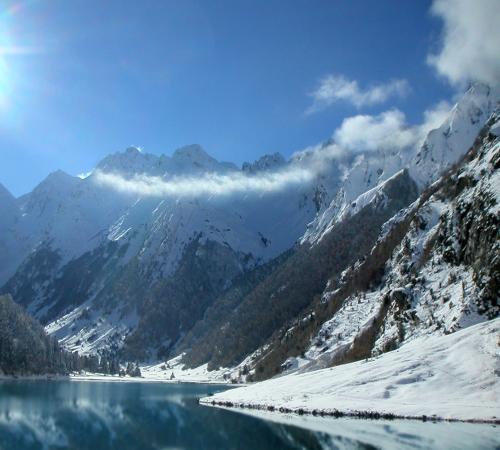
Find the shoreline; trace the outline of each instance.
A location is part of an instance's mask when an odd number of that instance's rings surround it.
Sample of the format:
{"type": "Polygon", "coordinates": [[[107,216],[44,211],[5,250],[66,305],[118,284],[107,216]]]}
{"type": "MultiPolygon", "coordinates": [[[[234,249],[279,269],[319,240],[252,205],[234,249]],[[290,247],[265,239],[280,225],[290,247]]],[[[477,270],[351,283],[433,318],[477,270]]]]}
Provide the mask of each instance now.
{"type": "Polygon", "coordinates": [[[200,398],[199,403],[204,406],[212,407],[229,410],[242,413],[252,411],[261,412],[270,415],[286,417],[294,416],[299,417],[332,418],[354,418],[364,420],[376,421],[381,420],[389,421],[398,420],[404,420],[424,422],[438,422],[459,423],[500,425],[500,418],[484,419],[464,419],[448,417],[442,417],[435,414],[421,415],[403,415],[380,411],[372,410],[353,410],[294,408],[280,407],[265,404],[253,403],[244,403],[238,404],[228,401],[220,401],[210,400],[210,397],[200,398]]]}
{"type": "Polygon", "coordinates": [[[98,382],[147,383],[180,384],[202,384],[240,387],[245,385],[241,384],[235,385],[231,383],[225,383],[220,381],[208,380],[186,380],[178,379],[172,380],[163,378],[147,377],[129,377],[131,376],[120,377],[117,375],[91,374],[83,375],[76,375],[72,374],[66,375],[58,375],[47,374],[43,375],[0,375],[0,381],[64,381],[87,382],[98,382]]]}
{"type": "Polygon", "coordinates": [[[374,358],[307,372],[296,372],[273,378],[246,387],[226,391],[201,399],[200,403],[207,405],[248,410],[286,413],[305,416],[354,417],[373,419],[411,419],[423,421],[432,421],[500,424],[500,380],[496,374],[498,358],[498,335],[500,319],[495,319],[443,336],[422,336],[393,351],[385,353],[374,358]]]}

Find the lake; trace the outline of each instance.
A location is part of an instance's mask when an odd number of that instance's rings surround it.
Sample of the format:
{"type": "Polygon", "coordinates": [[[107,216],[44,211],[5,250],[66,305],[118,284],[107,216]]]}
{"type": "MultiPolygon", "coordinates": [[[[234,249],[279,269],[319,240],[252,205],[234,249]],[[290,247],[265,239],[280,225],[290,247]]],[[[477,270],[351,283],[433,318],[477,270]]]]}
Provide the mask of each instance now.
{"type": "Polygon", "coordinates": [[[0,381],[0,449],[7,450],[72,448],[77,449],[227,449],[360,449],[387,448],[402,449],[447,448],[491,449],[500,447],[498,426],[448,423],[424,423],[413,421],[377,421],[286,416],[270,414],[243,413],[199,405],[197,399],[228,388],[224,386],[196,384],[178,384],[126,382],[50,381],[0,381]]]}

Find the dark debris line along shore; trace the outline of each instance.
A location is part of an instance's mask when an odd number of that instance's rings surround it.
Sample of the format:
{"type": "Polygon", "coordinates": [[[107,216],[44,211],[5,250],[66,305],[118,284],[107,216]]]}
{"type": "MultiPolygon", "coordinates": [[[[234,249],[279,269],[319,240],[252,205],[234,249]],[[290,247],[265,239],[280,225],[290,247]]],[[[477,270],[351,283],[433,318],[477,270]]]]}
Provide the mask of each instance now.
{"type": "Polygon", "coordinates": [[[423,415],[419,416],[399,415],[391,413],[382,413],[371,411],[360,411],[344,412],[336,409],[330,410],[315,409],[311,410],[303,408],[293,409],[282,407],[277,408],[271,405],[254,404],[246,403],[235,403],[227,401],[218,402],[213,400],[199,403],[203,405],[219,407],[232,408],[249,409],[273,412],[277,412],[285,414],[296,414],[300,416],[309,415],[323,417],[332,417],[336,418],[347,417],[376,420],[393,420],[398,419],[427,421],[434,422],[450,422],[481,423],[500,425],[500,419],[494,418],[490,420],[486,420],[472,419],[464,420],[449,418],[445,418],[434,415],[423,415]]]}

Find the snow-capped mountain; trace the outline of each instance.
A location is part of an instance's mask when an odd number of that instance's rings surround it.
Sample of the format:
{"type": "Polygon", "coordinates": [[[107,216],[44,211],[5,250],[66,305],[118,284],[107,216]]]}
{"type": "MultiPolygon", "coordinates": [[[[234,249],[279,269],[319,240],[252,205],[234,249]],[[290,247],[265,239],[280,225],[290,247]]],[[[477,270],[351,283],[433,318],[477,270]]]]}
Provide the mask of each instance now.
{"type": "MultiPolygon", "coordinates": [[[[423,191],[418,199],[386,222],[369,252],[344,270],[339,278],[333,273],[320,296],[290,324],[274,335],[244,363],[246,376],[259,379],[268,377],[270,373],[302,373],[378,356],[416,340],[433,336],[439,337],[498,317],[500,313],[498,302],[500,272],[498,256],[500,248],[498,207],[500,198],[500,131],[496,128],[500,117],[498,106],[467,152],[435,182],[423,191]]],[[[241,364],[235,374],[242,376],[241,364]]]]}
{"type": "MultiPolygon", "coordinates": [[[[141,325],[148,302],[157,304],[157,297],[173,290],[179,284],[189,286],[191,273],[180,274],[186,261],[195,257],[199,263],[206,256],[204,271],[211,286],[199,285],[203,298],[199,308],[188,315],[186,327],[203,314],[203,305],[229,286],[233,278],[251,268],[273,258],[293,246],[315,214],[319,205],[314,183],[263,194],[247,192],[224,196],[198,195],[150,196],[116,190],[98,182],[101,173],[119,174],[124,179],[131,179],[136,175],[154,177],[165,181],[208,173],[227,174],[242,174],[249,169],[240,170],[230,163],[220,163],[210,156],[199,146],[193,145],[175,151],[172,157],[150,155],[134,148],[108,156],[98,164],[94,172],[82,180],[59,171],[51,174],[29,194],[17,200],[13,206],[21,218],[12,231],[20,237],[16,253],[23,256],[6,269],[3,290],[11,292],[34,315],[48,325],[48,330],[54,333],[70,347],[91,351],[107,347],[114,341],[119,345],[131,330],[141,325]],[[18,271],[9,280],[14,264],[18,271]]],[[[273,155],[248,165],[254,175],[269,168],[270,161],[286,167],[285,159],[273,155]]],[[[177,340],[184,325],[171,323],[171,335],[157,336],[152,346],[177,340]]],[[[337,182],[335,170],[322,178],[322,189],[333,188],[337,182]]],[[[183,306],[173,305],[167,308],[179,312],[183,306]]]]}
{"type": "Polygon", "coordinates": [[[329,205],[320,213],[304,234],[303,241],[315,242],[339,220],[359,210],[376,192],[375,187],[392,176],[404,167],[408,167],[411,176],[417,183],[420,189],[432,182],[448,167],[459,159],[471,146],[480,130],[495,108],[500,97],[499,87],[493,88],[479,84],[472,86],[452,109],[442,125],[430,131],[421,144],[404,149],[368,152],[358,155],[350,166],[346,166],[341,186],[329,205]]]}
{"type": "MultiPolygon", "coordinates": [[[[407,156],[407,171],[398,172],[362,193],[343,208],[337,209],[323,224],[319,219],[327,217],[325,212],[319,214],[313,225],[319,224],[315,234],[310,233],[311,225],[294,256],[275,270],[252,291],[237,303],[233,303],[234,312],[215,307],[208,310],[203,321],[211,323],[208,331],[199,323],[187,338],[185,361],[190,367],[209,362],[208,368],[229,367],[237,364],[232,376],[244,378],[250,374],[253,379],[266,378],[287,369],[291,370],[304,366],[304,371],[336,363],[331,353],[341,355],[343,362],[369,356],[374,346],[373,341],[385,316],[385,309],[403,295],[394,287],[371,294],[371,290],[381,282],[385,264],[399,243],[401,246],[415,210],[393,205],[395,200],[404,201],[409,208],[413,200],[411,182],[405,181],[404,173],[410,181],[418,149],[407,156]],[[245,339],[246,346],[234,345],[233,329],[254,337],[245,339]],[[266,327],[266,320],[255,312],[263,307],[273,319],[273,324],[266,327]],[[286,303],[287,313],[282,312],[286,303]],[[307,284],[313,278],[315,282],[307,284]]],[[[484,149],[478,154],[481,161],[489,161],[491,156],[486,147],[490,141],[482,142],[493,129],[491,114],[494,103],[490,91],[473,89],[464,96],[465,105],[474,105],[470,110],[458,104],[444,123],[446,129],[453,117],[454,133],[470,136],[469,127],[476,127],[477,132],[469,147],[453,160],[450,155],[448,166],[438,165],[433,177],[420,184],[421,197],[415,205],[420,205],[427,201],[430,193],[439,189],[441,184],[432,183],[437,179],[441,166],[454,171],[468,149],[484,144],[484,149]],[[484,101],[485,109],[481,115],[485,120],[480,128],[469,114],[480,101],[484,101]],[[457,111],[468,112],[458,116],[457,111]],[[477,100],[471,102],[471,95],[477,100]]],[[[475,280],[462,301],[452,302],[453,308],[448,305],[447,329],[453,331],[466,324],[455,309],[477,311],[476,293],[482,289],[475,280]]],[[[350,176],[377,172],[380,167],[380,158],[375,157],[376,164],[368,165],[368,170],[361,170],[357,161],[366,161],[368,155],[361,155],[347,172],[350,176]]],[[[471,324],[498,315],[498,310],[490,303],[479,310],[471,324]]],[[[451,295],[441,281],[435,286],[421,288],[423,296],[451,295]]],[[[467,195],[480,195],[482,188],[498,198],[498,185],[489,183],[487,189],[483,185],[467,195]]],[[[441,140],[439,132],[432,131],[423,143],[437,152],[437,143],[430,146],[429,142],[441,140]]],[[[483,167],[474,169],[474,176],[478,181],[491,173],[483,167]]],[[[422,314],[433,316],[433,306],[424,305],[419,307],[422,314]]],[[[426,331],[435,325],[426,319],[422,319],[421,331],[426,331]]],[[[453,145],[445,139],[442,152],[452,153],[453,145]]],[[[432,273],[447,269],[434,265],[426,270],[432,273]]],[[[343,194],[350,181],[348,177],[338,191],[343,194]]],[[[453,273],[464,273],[472,269],[456,268],[453,273]]],[[[455,204],[448,199],[447,209],[453,211],[455,204]]],[[[335,197],[325,211],[337,206],[335,197]]],[[[489,279],[498,279],[498,274],[488,273],[489,279]]],[[[494,261],[490,260],[485,267],[494,268],[494,261]]],[[[435,161],[443,161],[444,157],[436,157],[435,161]]],[[[400,160],[400,154],[395,154],[395,159],[400,160]]],[[[434,212],[434,221],[440,215],[434,212]]],[[[431,221],[422,219],[422,224],[431,221]]]]}
{"type": "Polygon", "coordinates": [[[133,147],[105,157],[90,175],[82,179],[59,171],[51,174],[30,193],[16,200],[0,186],[0,250],[0,286],[46,325],[46,329],[70,349],[91,353],[122,350],[129,359],[167,358],[181,351],[192,350],[194,362],[205,363],[212,357],[203,346],[220,351],[231,338],[246,342],[228,361],[238,363],[271,337],[258,331],[260,324],[271,334],[299,315],[324,289],[328,278],[335,278],[372,248],[383,224],[412,202],[418,194],[467,151],[490,116],[500,97],[498,92],[483,86],[473,86],[454,108],[441,127],[429,133],[422,145],[396,150],[392,149],[333,155],[331,141],[286,160],[279,154],[267,155],[238,169],[234,164],[217,161],[196,144],[176,150],[171,157],[151,155],[133,147]],[[260,184],[273,188],[255,190],[242,188],[216,196],[210,192],[177,192],[172,186],[187,186],[204,177],[216,182],[260,184]],[[251,345],[237,325],[241,310],[257,321],[251,345]],[[258,320],[268,302],[280,301],[269,322],[258,320]],[[220,337],[211,336],[202,322],[220,327],[220,337]],[[168,194],[150,190],[155,185],[168,186],[168,194]],[[296,277],[299,282],[289,283],[286,277],[296,277]],[[340,248],[348,239],[352,248],[340,248]],[[236,314],[230,321],[228,314],[236,314]]]}

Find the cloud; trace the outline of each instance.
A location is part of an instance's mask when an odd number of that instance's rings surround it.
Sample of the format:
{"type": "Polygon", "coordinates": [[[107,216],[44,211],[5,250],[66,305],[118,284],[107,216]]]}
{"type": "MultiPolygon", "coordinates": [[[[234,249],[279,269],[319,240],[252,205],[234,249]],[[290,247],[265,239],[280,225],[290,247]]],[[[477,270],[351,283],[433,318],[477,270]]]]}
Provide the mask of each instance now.
{"type": "Polygon", "coordinates": [[[169,179],[145,174],[138,174],[131,177],[126,177],[120,174],[95,170],[90,174],[82,174],[82,176],[90,176],[93,181],[99,184],[125,193],[148,197],[177,197],[210,196],[227,197],[235,194],[258,195],[278,192],[293,186],[303,186],[315,181],[319,175],[330,170],[332,161],[348,159],[355,153],[379,150],[403,149],[419,145],[430,130],[440,126],[449,113],[450,105],[443,101],[424,112],[423,123],[416,125],[409,125],[403,112],[396,109],[390,110],[377,115],[358,115],[346,118],[334,133],[332,142],[307,148],[294,154],[285,168],[273,171],[263,171],[251,174],[241,171],[218,173],[213,172],[195,175],[175,176],[169,179]]]}
{"type": "Polygon", "coordinates": [[[233,172],[228,174],[208,173],[198,176],[191,176],[175,177],[168,179],[144,174],[136,175],[131,178],[126,178],[119,174],[99,171],[94,171],[94,180],[101,185],[108,186],[122,192],[144,196],[164,197],[175,196],[198,196],[202,195],[213,196],[229,196],[235,194],[262,194],[280,191],[291,185],[301,185],[313,181],[317,173],[312,164],[307,167],[292,163],[288,169],[274,172],[263,172],[252,176],[242,172],[233,172]]]}
{"type": "Polygon", "coordinates": [[[91,170],[91,171],[78,174],[77,177],[81,179],[85,179],[89,177],[91,174],[92,176],[93,170],[91,170]]]}
{"type": "Polygon", "coordinates": [[[424,111],[424,120],[422,125],[419,126],[421,135],[425,135],[431,130],[437,128],[442,125],[446,118],[449,116],[452,105],[447,101],[442,100],[428,110],[424,111]]]}
{"type": "Polygon", "coordinates": [[[359,86],[357,81],[353,80],[349,80],[343,76],[329,75],[322,79],[319,86],[311,95],[313,99],[313,104],[307,109],[306,114],[309,114],[320,111],[339,101],[349,102],[358,108],[377,104],[385,102],[391,97],[403,97],[409,92],[409,83],[405,80],[393,80],[383,84],[374,85],[363,90],[359,86]]]}
{"type": "Polygon", "coordinates": [[[378,115],[359,115],[344,119],[340,127],[335,131],[334,136],[335,141],[342,147],[354,152],[382,149],[399,149],[407,147],[416,142],[415,130],[407,125],[404,113],[396,109],[381,113],[378,115]]]}
{"type": "Polygon", "coordinates": [[[479,81],[494,85],[500,81],[500,2],[496,0],[434,0],[431,9],[431,13],[441,18],[444,22],[441,50],[436,54],[428,55],[428,63],[436,68],[439,74],[443,75],[453,84],[458,85],[471,81],[479,81]]]}
{"type": "Polygon", "coordinates": [[[402,149],[417,145],[424,139],[429,131],[439,127],[443,122],[449,113],[451,106],[448,102],[442,101],[424,112],[423,122],[418,125],[408,125],[405,114],[399,110],[393,109],[377,115],[358,115],[344,119],[341,125],[334,133],[335,142],[341,147],[351,152],[357,152],[379,150],[395,150],[402,149]]]}

